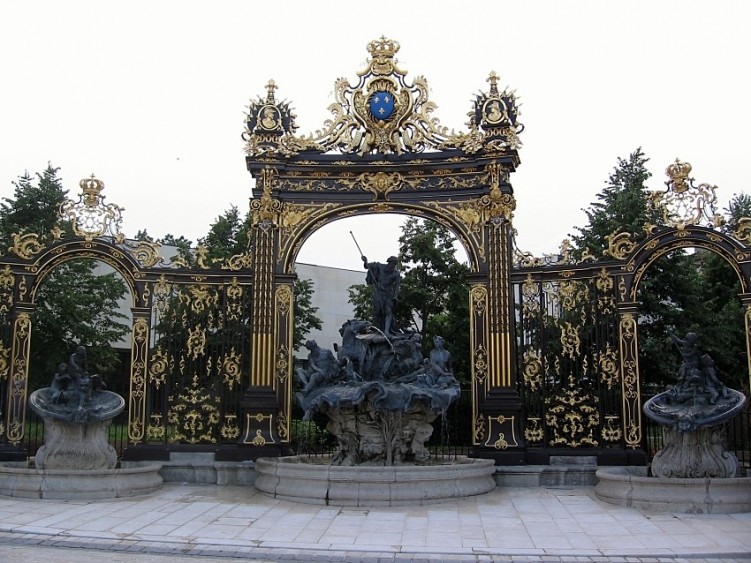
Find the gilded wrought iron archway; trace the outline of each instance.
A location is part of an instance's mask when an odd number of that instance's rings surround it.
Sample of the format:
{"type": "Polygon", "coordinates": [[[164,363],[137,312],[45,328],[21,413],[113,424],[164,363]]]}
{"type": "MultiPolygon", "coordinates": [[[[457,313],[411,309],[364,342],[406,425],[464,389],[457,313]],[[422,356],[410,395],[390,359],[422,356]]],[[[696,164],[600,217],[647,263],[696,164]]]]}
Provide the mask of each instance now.
{"type": "Polygon", "coordinates": [[[513,374],[513,323],[509,284],[513,210],[515,203],[509,177],[518,165],[518,135],[522,130],[514,93],[498,90],[498,76],[491,72],[488,91],[475,96],[468,132],[450,132],[431,115],[435,105],[429,100],[427,82],[420,76],[410,83],[394,58],[400,45],[384,37],[367,45],[371,57],[354,85],[341,78],[335,86],[336,101],[331,107],[334,116],[314,135],[298,137],[289,103],[277,101],[275,82],[268,83],[266,96],[250,103],[245,134],[248,169],[257,181],[251,206],[253,217],[251,252],[254,262],[254,317],[252,386],[245,404],[246,440],[278,450],[279,436],[288,435],[292,348],[290,326],[292,264],[304,240],[318,228],[337,219],[363,214],[400,213],[438,221],[456,234],[470,257],[473,414],[474,444],[512,462],[522,461],[521,411],[513,374]]]}
{"type": "Polygon", "coordinates": [[[455,233],[469,255],[472,421],[474,454],[493,458],[504,464],[547,463],[555,453],[597,455],[600,463],[639,463],[644,461],[638,354],[638,287],[645,270],[657,259],[674,250],[695,246],[720,254],[738,274],[745,313],[747,348],[751,351],[751,218],[743,218],[729,230],[714,209],[714,188],[689,179],[690,166],[678,161],[668,168],[668,190],[653,197],[662,219],[641,233],[613,233],[605,256],[575,259],[566,243],[555,261],[515,253],[513,242],[514,193],[509,178],[519,164],[519,117],[514,94],[498,88],[498,76],[491,72],[488,91],[475,95],[466,132],[447,131],[434,116],[425,78],[408,82],[395,57],[400,45],[383,37],[368,44],[370,59],[355,83],[337,80],[331,118],[317,133],[299,137],[289,102],[275,100],[276,84],[269,82],[265,96],[250,102],[244,135],[247,168],[256,181],[250,206],[252,221],[248,251],[228,258],[212,258],[204,247],[166,261],[155,242],[126,240],[119,228],[120,208],[103,202],[102,183],[94,177],[82,181],[79,200],[65,200],[60,213],[73,227],[72,237],[58,228],[47,234],[27,233],[15,236],[8,255],[0,257],[0,391],[3,395],[0,458],[21,455],[33,314],[38,286],[54,267],[70,259],[87,258],[103,261],[119,272],[130,288],[132,318],[127,457],[164,459],[178,447],[209,449],[220,459],[246,459],[284,453],[290,442],[294,260],[305,240],[320,227],[339,219],[365,214],[401,213],[437,221],[455,233]],[[171,326],[160,328],[161,319],[171,316],[171,326]]]}
{"type": "Polygon", "coordinates": [[[642,233],[619,232],[607,237],[608,247],[601,258],[586,253],[577,261],[567,240],[556,258],[538,259],[518,253],[512,274],[517,312],[519,382],[525,408],[525,436],[528,448],[527,458],[545,460],[554,447],[598,451],[599,462],[643,462],[644,433],[641,412],[641,392],[639,362],[639,304],[637,294],[643,275],[653,263],[673,251],[698,248],[720,255],[737,274],[741,289],[739,297],[744,308],[747,357],[751,358],[751,296],[748,289],[751,272],[751,254],[748,247],[751,219],[744,218],[730,229],[716,211],[715,187],[707,184],[696,185],[689,175],[690,165],[677,161],[666,169],[668,177],[666,192],[651,192],[651,203],[661,219],[657,225],[645,225],[642,233]]]}

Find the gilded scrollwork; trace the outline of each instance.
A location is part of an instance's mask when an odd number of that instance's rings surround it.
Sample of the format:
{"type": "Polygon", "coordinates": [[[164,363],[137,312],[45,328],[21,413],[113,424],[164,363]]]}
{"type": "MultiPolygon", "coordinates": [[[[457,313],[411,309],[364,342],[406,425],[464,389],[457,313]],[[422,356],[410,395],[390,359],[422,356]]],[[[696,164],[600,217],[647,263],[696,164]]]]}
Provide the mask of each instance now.
{"type": "Polygon", "coordinates": [[[253,224],[265,229],[279,224],[279,215],[282,209],[282,202],[272,197],[272,190],[278,182],[278,172],[274,168],[266,166],[261,172],[260,182],[262,190],[261,198],[251,200],[250,205],[253,224]]]}
{"type": "Polygon", "coordinates": [[[168,438],[172,442],[184,442],[189,444],[206,443],[216,443],[216,428],[221,419],[220,412],[220,397],[210,389],[200,385],[198,376],[194,374],[190,386],[185,386],[180,393],[170,396],[170,407],[167,415],[168,421],[174,430],[174,434],[168,438]]]}
{"type": "Polygon", "coordinates": [[[617,416],[609,415],[605,417],[605,424],[602,429],[601,435],[604,442],[615,443],[621,440],[623,433],[619,425],[619,417],[617,416]]]}
{"type": "Polygon", "coordinates": [[[488,360],[488,353],[484,346],[480,345],[474,350],[473,357],[473,371],[475,378],[478,383],[484,383],[487,378],[489,369],[488,360]]]}
{"type": "Polygon", "coordinates": [[[164,260],[159,251],[161,244],[147,241],[139,241],[128,248],[129,252],[134,259],[143,267],[149,268],[162,263],[164,260]]]}
{"type": "Polygon", "coordinates": [[[14,304],[14,296],[15,276],[11,271],[10,266],[6,265],[4,269],[0,270],[0,316],[5,316],[9,314],[14,304]]]}
{"type": "Polygon", "coordinates": [[[523,354],[523,373],[524,383],[530,390],[535,391],[539,390],[542,385],[542,379],[544,370],[543,359],[539,351],[529,347],[523,354]]]}
{"type": "Polygon", "coordinates": [[[10,371],[10,355],[11,351],[9,347],[0,339],[0,382],[5,381],[8,379],[10,371]]]}
{"type": "Polygon", "coordinates": [[[241,431],[238,422],[236,414],[224,414],[224,423],[221,428],[220,432],[223,438],[232,440],[238,438],[241,431]]]}
{"type": "Polygon", "coordinates": [[[169,366],[170,362],[168,356],[162,348],[156,348],[152,354],[151,361],[149,368],[149,381],[157,390],[166,383],[169,366]]]}
{"type": "Polygon", "coordinates": [[[12,244],[7,250],[25,260],[31,259],[38,254],[44,249],[44,245],[39,239],[39,235],[34,233],[21,234],[23,235],[15,234],[10,235],[12,244]]]}
{"type": "Polygon", "coordinates": [[[603,267],[595,280],[595,284],[598,291],[598,300],[597,304],[599,311],[603,314],[610,314],[614,312],[616,306],[614,292],[614,281],[607,269],[603,267]]]}
{"type": "Polygon", "coordinates": [[[320,204],[313,203],[307,204],[284,204],[279,207],[279,254],[280,258],[287,255],[290,251],[290,246],[300,233],[309,225],[324,215],[331,212],[341,206],[341,204],[331,202],[320,204]]]}
{"type": "Polygon", "coordinates": [[[600,381],[606,385],[608,389],[613,389],[619,381],[620,378],[618,360],[616,352],[607,342],[605,350],[604,350],[597,354],[596,360],[599,371],[600,381]]]}
{"type": "Polygon", "coordinates": [[[580,332],[580,327],[572,325],[570,322],[566,322],[561,325],[560,341],[562,348],[562,355],[568,357],[573,360],[577,358],[580,352],[581,343],[580,332]]]}
{"type": "Polygon", "coordinates": [[[6,419],[7,423],[7,437],[9,442],[14,445],[19,444],[23,438],[25,429],[24,420],[27,391],[27,383],[31,341],[31,317],[27,312],[21,312],[15,320],[13,330],[13,343],[11,348],[10,371],[8,382],[8,389],[6,419]]]}
{"type": "Polygon", "coordinates": [[[321,129],[306,137],[296,136],[295,116],[288,102],[278,102],[275,97],[276,83],[269,81],[266,97],[252,101],[248,108],[245,130],[242,137],[246,142],[246,153],[260,158],[287,157],[306,151],[354,153],[361,155],[372,153],[392,154],[417,153],[429,150],[444,150],[459,149],[467,153],[509,151],[521,147],[518,135],[524,128],[518,121],[519,111],[515,93],[498,89],[498,74],[490,73],[490,92],[477,95],[470,113],[469,132],[451,132],[432,115],[437,105],[430,100],[427,79],[418,75],[410,85],[405,79],[406,73],[398,67],[395,56],[401,47],[398,42],[382,37],[369,43],[367,47],[370,57],[366,68],[358,73],[358,81],[354,85],[342,77],[334,83],[334,101],[329,107],[332,116],[325,121],[321,129]]]}
{"type": "Polygon", "coordinates": [[[486,420],[484,414],[480,413],[479,415],[475,417],[473,425],[473,440],[475,444],[480,443],[484,440],[486,433],[487,429],[486,420]]]}
{"type": "Polygon", "coordinates": [[[532,279],[531,274],[528,274],[524,281],[521,290],[522,306],[522,310],[525,317],[530,317],[538,314],[540,310],[540,285],[532,279]]]}
{"type": "Polygon", "coordinates": [[[541,418],[537,417],[527,417],[527,421],[528,425],[525,427],[524,434],[525,440],[530,444],[537,444],[542,443],[544,436],[544,429],[540,426],[541,418]]]}
{"type": "Polygon", "coordinates": [[[166,428],[163,419],[163,415],[157,412],[150,413],[149,422],[146,428],[146,439],[152,441],[161,441],[166,435],[166,428]]]}
{"type": "Polygon", "coordinates": [[[631,238],[632,234],[627,232],[623,232],[619,233],[615,233],[605,236],[609,246],[603,253],[617,260],[625,260],[636,247],[637,243],[632,241],[631,238]]]}
{"type": "Polygon", "coordinates": [[[225,260],[221,267],[221,269],[225,270],[236,271],[250,268],[252,262],[252,258],[249,252],[239,254],[235,255],[225,260]]]}
{"type": "Polygon", "coordinates": [[[568,385],[557,394],[545,399],[546,411],[545,418],[549,434],[549,446],[565,446],[573,448],[585,446],[598,446],[597,432],[599,427],[600,419],[599,402],[597,396],[578,386],[571,376],[568,385]]]}
{"type": "Polygon", "coordinates": [[[206,330],[201,326],[200,325],[188,329],[188,333],[187,346],[188,356],[192,356],[193,359],[197,359],[200,356],[204,356],[207,338],[206,337],[206,330]]]}

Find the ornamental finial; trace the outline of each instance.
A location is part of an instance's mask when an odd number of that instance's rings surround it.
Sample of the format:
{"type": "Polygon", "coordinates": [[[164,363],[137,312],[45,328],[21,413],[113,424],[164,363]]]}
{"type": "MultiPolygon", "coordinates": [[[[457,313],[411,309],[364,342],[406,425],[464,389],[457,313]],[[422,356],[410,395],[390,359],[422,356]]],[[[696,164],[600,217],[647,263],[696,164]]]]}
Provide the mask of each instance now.
{"type": "Polygon", "coordinates": [[[493,96],[493,95],[498,96],[498,90],[497,83],[500,77],[495,71],[492,71],[486,81],[490,83],[490,95],[493,96]]]}
{"type": "Polygon", "coordinates": [[[666,167],[666,174],[670,179],[665,183],[677,193],[683,193],[689,189],[689,175],[692,169],[691,164],[682,162],[677,157],[674,163],[666,167]]]}
{"type": "Polygon", "coordinates": [[[266,86],[267,91],[267,95],[266,102],[270,104],[274,104],[275,102],[274,91],[278,88],[274,80],[270,79],[266,86]]]}
{"type": "Polygon", "coordinates": [[[94,207],[99,203],[101,192],[104,188],[104,182],[96,178],[93,172],[89,178],[85,178],[80,181],[79,185],[83,193],[83,203],[88,207],[94,207]]]}

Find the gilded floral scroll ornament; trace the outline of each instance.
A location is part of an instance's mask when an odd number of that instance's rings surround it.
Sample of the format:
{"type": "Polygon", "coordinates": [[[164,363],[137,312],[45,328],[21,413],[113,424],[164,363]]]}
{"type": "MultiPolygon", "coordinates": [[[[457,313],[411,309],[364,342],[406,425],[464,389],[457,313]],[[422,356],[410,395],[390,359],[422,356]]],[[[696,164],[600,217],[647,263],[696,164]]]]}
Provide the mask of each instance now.
{"type": "Polygon", "coordinates": [[[579,387],[571,376],[567,386],[554,396],[545,399],[546,409],[545,419],[550,435],[549,446],[565,446],[573,448],[584,446],[598,446],[598,440],[596,435],[600,420],[599,409],[599,402],[597,396],[579,387]]]}
{"type": "Polygon", "coordinates": [[[666,191],[654,193],[650,201],[652,207],[661,213],[664,225],[682,230],[691,225],[703,225],[715,228],[722,226],[724,222],[722,215],[717,212],[717,205],[716,186],[704,183],[696,186],[690,175],[692,168],[690,164],[677,160],[667,167],[665,172],[669,179],[665,183],[667,187],[666,191]]]}
{"type": "Polygon", "coordinates": [[[268,228],[273,225],[278,225],[279,221],[279,214],[283,205],[280,201],[272,197],[272,190],[277,182],[278,174],[276,170],[270,167],[265,167],[261,172],[261,176],[260,181],[262,189],[262,194],[260,199],[253,199],[250,204],[253,225],[257,225],[263,228],[268,228]]]}
{"type": "Polygon", "coordinates": [[[174,430],[174,434],[170,439],[171,443],[183,441],[190,444],[205,443],[216,443],[215,431],[220,421],[220,414],[219,410],[220,400],[219,396],[211,390],[201,386],[197,375],[194,375],[190,385],[183,388],[181,392],[169,398],[171,406],[168,412],[168,420],[174,430]]]}
{"type": "Polygon", "coordinates": [[[628,256],[636,247],[636,243],[631,240],[631,233],[623,232],[619,233],[615,233],[605,236],[609,247],[604,251],[604,255],[608,255],[617,260],[625,260],[628,256]]]}
{"type": "Polygon", "coordinates": [[[89,241],[101,236],[108,235],[120,242],[124,241],[124,236],[121,232],[122,214],[123,209],[115,204],[104,204],[105,197],[101,193],[104,188],[104,183],[92,174],[90,178],[82,179],[79,184],[82,192],[77,201],[67,199],[61,203],[59,210],[60,219],[70,221],[75,234],[84,238],[89,241]]]}
{"type": "Polygon", "coordinates": [[[16,234],[11,235],[12,246],[9,247],[9,251],[23,259],[27,260],[39,253],[44,249],[44,245],[40,242],[38,234],[33,233],[20,235],[16,234]]]}
{"type": "Polygon", "coordinates": [[[542,385],[543,365],[543,359],[538,350],[536,350],[530,346],[523,354],[523,371],[524,385],[534,392],[540,389],[542,385]]]}

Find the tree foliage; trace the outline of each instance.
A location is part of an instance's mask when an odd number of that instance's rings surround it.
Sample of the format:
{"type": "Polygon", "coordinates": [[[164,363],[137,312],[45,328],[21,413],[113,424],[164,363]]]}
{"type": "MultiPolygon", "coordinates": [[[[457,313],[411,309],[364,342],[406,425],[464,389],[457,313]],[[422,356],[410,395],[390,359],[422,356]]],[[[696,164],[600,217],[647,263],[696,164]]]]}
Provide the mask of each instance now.
{"type": "Polygon", "coordinates": [[[298,278],[294,283],[294,296],[295,318],[293,333],[293,344],[296,351],[304,344],[307,334],[312,330],[322,330],[322,321],[317,315],[318,307],[312,306],[312,300],[314,293],[314,284],[312,280],[298,278]]]}
{"type": "Polygon", "coordinates": [[[657,223],[659,219],[658,212],[648,207],[649,196],[646,182],[652,174],[645,168],[648,161],[641,149],[638,148],[625,159],[619,157],[615,167],[602,191],[596,196],[597,200],[584,210],[588,221],[585,227],[575,227],[577,234],[570,235],[579,257],[586,251],[595,256],[601,256],[608,247],[607,236],[623,232],[631,233],[634,241],[645,238],[644,225],[657,223]]]}

